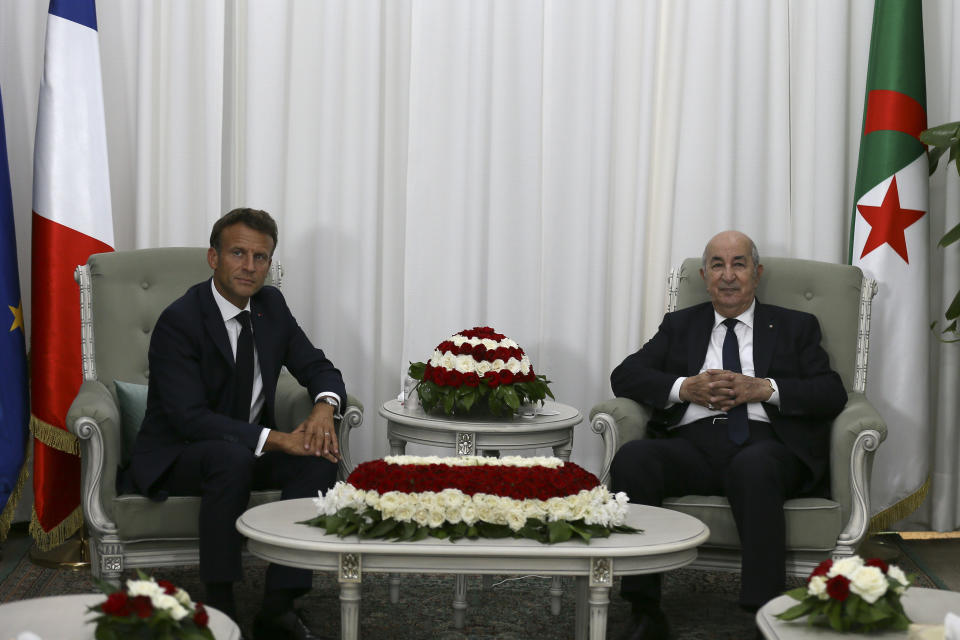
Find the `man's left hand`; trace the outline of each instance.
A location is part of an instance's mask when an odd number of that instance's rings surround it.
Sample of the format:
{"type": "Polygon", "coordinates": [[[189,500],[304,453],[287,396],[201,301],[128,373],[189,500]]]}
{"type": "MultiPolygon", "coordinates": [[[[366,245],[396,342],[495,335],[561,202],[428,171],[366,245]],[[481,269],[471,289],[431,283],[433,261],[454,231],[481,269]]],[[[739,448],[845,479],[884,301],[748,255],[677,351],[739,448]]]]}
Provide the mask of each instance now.
{"type": "Polygon", "coordinates": [[[340,462],[339,449],[334,422],[334,406],[320,401],[314,407],[307,419],[298,425],[294,432],[304,432],[304,448],[313,455],[321,456],[335,463],[340,462]]]}
{"type": "Polygon", "coordinates": [[[772,394],[771,386],[765,379],[748,376],[742,374],[724,370],[709,370],[712,378],[710,403],[717,409],[725,412],[738,405],[754,402],[763,402],[769,399],[772,394]]]}

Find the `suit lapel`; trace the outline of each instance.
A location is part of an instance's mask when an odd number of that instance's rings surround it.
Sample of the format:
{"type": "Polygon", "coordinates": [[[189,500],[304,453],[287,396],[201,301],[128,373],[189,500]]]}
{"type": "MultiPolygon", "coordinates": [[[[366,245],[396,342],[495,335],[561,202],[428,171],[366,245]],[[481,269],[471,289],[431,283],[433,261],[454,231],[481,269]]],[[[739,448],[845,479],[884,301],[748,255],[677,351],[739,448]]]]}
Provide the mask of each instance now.
{"type": "Polygon", "coordinates": [[[755,373],[756,377],[767,377],[770,367],[778,329],[775,315],[770,307],[762,304],[758,301],[755,309],[753,335],[753,354],[755,373]]]}
{"type": "Polygon", "coordinates": [[[692,319],[691,329],[688,333],[687,366],[687,375],[698,375],[704,362],[714,323],[713,306],[709,303],[705,303],[692,319]]]}
{"type": "Polygon", "coordinates": [[[205,327],[215,345],[228,364],[232,368],[235,362],[224,322],[223,317],[214,299],[209,279],[207,285],[200,288],[200,305],[205,327]]]}

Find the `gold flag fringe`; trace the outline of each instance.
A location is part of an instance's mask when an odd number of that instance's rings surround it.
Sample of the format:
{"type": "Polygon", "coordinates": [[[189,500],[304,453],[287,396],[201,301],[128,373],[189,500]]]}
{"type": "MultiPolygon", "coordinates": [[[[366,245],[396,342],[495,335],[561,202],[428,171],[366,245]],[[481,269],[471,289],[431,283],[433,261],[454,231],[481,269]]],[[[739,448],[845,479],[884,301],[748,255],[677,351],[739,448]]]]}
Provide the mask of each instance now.
{"type": "Polygon", "coordinates": [[[905,518],[915,511],[925,500],[929,490],[931,481],[929,473],[923,485],[910,495],[872,516],[869,527],[869,534],[889,530],[893,524],[905,518]]]}
{"type": "Polygon", "coordinates": [[[64,429],[56,427],[38,418],[34,415],[31,415],[30,424],[30,429],[33,437],[46,445],[66,453],[78,456],[80,455],[79,443],[75,435],[64,429]]]}
{"type": "Polygon", "coordinates": [[[3,510],[0,514],[0,542],[5,541],[9,532],[17,506],[21,497],[23,488],[29,475],[30,459],[26,458],[24,463],[21,467],[17,482],[11,493],[3,510]]]}
{"type": "Polygon", "coordinates": [[[40,523],[35,509],[33,509],[29,531],[39,551],[47,551],[64,543],[75,533],[80,529],[83,523],[83,515],[80,505],[74,511],[65,518],[50,531],[44,531],[40,523]]]}

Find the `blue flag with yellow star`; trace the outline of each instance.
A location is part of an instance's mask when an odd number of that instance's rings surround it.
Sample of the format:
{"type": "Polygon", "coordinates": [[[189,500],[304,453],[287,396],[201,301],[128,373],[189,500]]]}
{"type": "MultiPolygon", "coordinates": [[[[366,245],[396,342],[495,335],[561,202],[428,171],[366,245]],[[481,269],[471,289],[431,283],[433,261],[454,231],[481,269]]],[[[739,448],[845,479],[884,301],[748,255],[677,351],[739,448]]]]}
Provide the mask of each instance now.
{"type": "Polygon", "coordinates": [[[2,99],[0,94],[0,541],[6,538],[25,476],[24,464],[27,448],[29,428],[28,385],[25,341],[19,280],[11,188],[7,158],[2,99]]]}

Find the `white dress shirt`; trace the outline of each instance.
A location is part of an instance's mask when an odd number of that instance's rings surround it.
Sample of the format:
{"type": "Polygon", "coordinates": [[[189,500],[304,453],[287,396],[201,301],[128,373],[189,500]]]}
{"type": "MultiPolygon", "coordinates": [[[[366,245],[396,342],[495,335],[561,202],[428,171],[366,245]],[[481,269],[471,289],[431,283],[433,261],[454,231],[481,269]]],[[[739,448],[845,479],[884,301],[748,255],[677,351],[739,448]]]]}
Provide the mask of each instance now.
{"type": "MultiPolygon", "coordinates": [[[[753,332],[756,301],[755,298],[749,308],[736,318],[739,322],[733,328],[737,337],[740,355],[741,373],[747,376],[756,376],[753,355],[753,332]]],[[[711,334],[704,362],[700,369],[701,373],[709,369],[718,370],[724,369],[723,364],[722,349],[727,330],[724,320],[726,319],[714,310],[715,321],[711,334]]],[[[690,403],[679,423],[674,426],[681,426],[709,416],[724,415],[723,411],[713,410],[698,404],[690,403]]],[[[757,421],[770,422],[769,418],[760,402],[747,403],[748,419],[757,421]]],[[[671,404],[681,402],[679,390],[686,377],[679,377],[672,386],[669,397],[671,404]]],[[[773,388],[772,395],[766,402],[779,407],[779,394],[776,382],[772,379],[768,378],[773,388]]]]}
{"type": "MultiPolygon", "coordinates": [[[[214,299],[221,313],[225,326],[232,353],[236,358],[237,345],[242,326],[237,317],[242,311],[251,311],[251,305],[249,300],[244,308],[240,309],[221,295],[211,278],[211,286],[214,299]]],[[[254,342],[254,377],[250,411],[248,420],[251,424],[255,423],[261,412],[265,401],[263,383],[259,363],[259,358],[254,342]]],[[[264,427],[261,432],[255,452],[256,457],[262,455],[262,450],[271,429],[264,427]]],[[[339,411],[339,398],[334,392],[320,392],[314,400],[315,403],[324,397],[332,397],[337,403],[334,412],[339,411]]],[[[251,318],[251,333],[253,330],[251,318]]]]}

